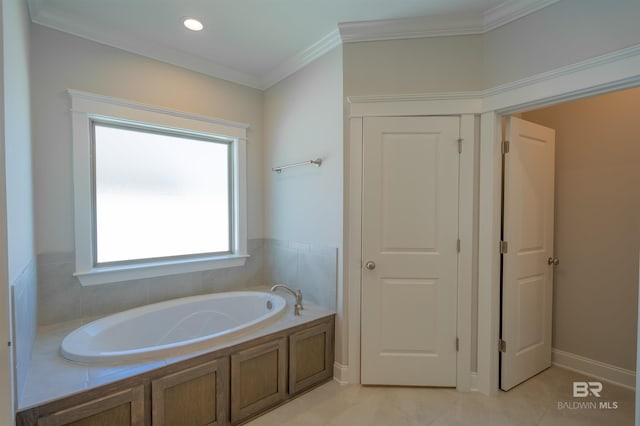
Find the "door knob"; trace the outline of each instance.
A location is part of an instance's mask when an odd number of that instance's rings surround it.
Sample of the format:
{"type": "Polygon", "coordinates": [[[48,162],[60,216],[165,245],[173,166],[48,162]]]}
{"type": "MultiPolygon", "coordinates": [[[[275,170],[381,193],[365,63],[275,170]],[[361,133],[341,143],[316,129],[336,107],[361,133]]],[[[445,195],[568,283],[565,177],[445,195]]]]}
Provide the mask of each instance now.
{"type": "Polygon", "coordinates": [[[559,259],[556,257],[549,257],[548,260],[548,264],[550,265],[557,266],[559,263],[559,259]]]}
{"type": "Polygon", "coordinates": [[[374,270],[376,266],[375,262],[371,261],[367,261],[365,264],[366,269],[370,270],[374,270]]]}

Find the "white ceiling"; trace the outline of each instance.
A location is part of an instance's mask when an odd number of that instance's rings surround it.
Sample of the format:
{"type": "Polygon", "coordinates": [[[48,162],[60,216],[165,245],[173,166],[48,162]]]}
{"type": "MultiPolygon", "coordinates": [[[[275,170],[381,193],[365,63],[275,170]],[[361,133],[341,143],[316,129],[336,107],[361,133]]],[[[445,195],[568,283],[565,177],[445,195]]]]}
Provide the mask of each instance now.
{"type": "Polygon", "coordinates": [[[454,34],[482,33],[559,0],[69,0],[28,0],[32,20],[37,23],[126,50],[248,86],[265,89],[341,43],[343,39],[347,41],[454,34]],[[198,17],[206,28],[197,34],[181,26],[185,16],[198,17]]]}

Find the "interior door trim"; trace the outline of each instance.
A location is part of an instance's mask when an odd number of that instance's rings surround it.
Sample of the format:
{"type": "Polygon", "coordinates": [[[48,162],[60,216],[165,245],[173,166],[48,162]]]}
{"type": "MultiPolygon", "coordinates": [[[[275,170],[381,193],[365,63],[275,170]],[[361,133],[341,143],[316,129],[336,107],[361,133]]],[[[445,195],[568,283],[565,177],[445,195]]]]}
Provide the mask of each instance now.
{"type": "MultiPolygon", "coordinates": [[[[473,271],[477,264],[474,259],[475,236],[473,230],[478,218],[474,214],[477,201],[474,183],[478,171],[476,165],[478,119],[476,115],[471,113],[459,115],[461,120],[460,134],[463,148],[460,158],[459,219],[459,232],[461,243],[458,267],[458,278],[457,327],[460,344],[457,359],[457,371],[456,388],[462,392],[476,389],[475,380],[476,375],[472,373],[472,327],[473,315],[472,306],[473,294],[472,283],[473,271]]],[[[347,330],[348,366],[336,365],[337,379],[343,382],[360,384],[360,331],[362,268],[361,234],[362,216],[362,160],[363,116],[350,116],[350,158],[348,214],[347,230],[348,238],[345,250],[345,296],[348,306],[347,330]]],[[[405,115],[424,115],[424,108],[408,103],[405,115]]],[[[377,108],[376,116],[396,116],[395,108],[391,108],[385,113],[383,108],[377,108]]]]}

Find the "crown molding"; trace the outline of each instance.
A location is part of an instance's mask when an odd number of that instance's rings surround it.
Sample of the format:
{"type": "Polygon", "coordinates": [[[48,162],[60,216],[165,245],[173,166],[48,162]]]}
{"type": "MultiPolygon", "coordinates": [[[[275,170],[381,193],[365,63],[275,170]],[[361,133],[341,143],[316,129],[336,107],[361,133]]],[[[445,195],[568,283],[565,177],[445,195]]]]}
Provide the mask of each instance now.
{"type": "Polygon", "coordinates": [[[560,1],[561,0],[507,0],[483,13],[484,25],[484,33],[507,24],[515,20],[535,12],[560,1]]]}
{"type": "Polygon", "coordinates": [[[223,65],[215,63],[203,57],[151,42],[126,36],[106,26],[94,25],[83,25],[80,19],[68,19],[46,10],[46,0],[27,0],[32,21],[38,24],[123,50],[201,73],[213,77],[261,90],[265,90],[337,47],[342,43],[367,41],[482,34],[560,1],[561,0],[507,0],[482,14],[416,17],[397,19],[340,23],[337,28],[307,48],[294,55],[266,74],[258,76],[232,69],[223,65]]]}
{"type": "Polygon", "coordinates": [[[229,68],[196,55],[143,40],[125,36],[111,28],[99,25],[83,25],[80,19],[67,19],[43,9],[44,0],[29,0],[29,5],[32,22],[105,45],[184,68],[217,78],[253,88],[262,90],[262,85],[258,77],[229,68]]]}
{"type": "Polygon", "coordinates": [[[331,32],[307,48],[299,52],[267,74],[261,81],[260,88],[265,90],[294,73],[325,54],[342,44],[342,42],[338,28],[331,32]]]}
{"type": "Polygon", "coordinates": [[[459,35],[482,34],[484,27],[482,15],[450,15],[448,16],[431,16],[369,21],[350,22],[338,24],[342,41],[346,43],[351,42],[387,40],[432,37],[459,35]]]}
{"type": "Polygon", "coordinates": [[[339,28],[343,43],[354,42],[433,37],[483,34],[555,3],[561,0],[506,0],[493,8],[481,14],[435,16],[417,17],[371,21],[352,22],[340,23],[339,28]]]}

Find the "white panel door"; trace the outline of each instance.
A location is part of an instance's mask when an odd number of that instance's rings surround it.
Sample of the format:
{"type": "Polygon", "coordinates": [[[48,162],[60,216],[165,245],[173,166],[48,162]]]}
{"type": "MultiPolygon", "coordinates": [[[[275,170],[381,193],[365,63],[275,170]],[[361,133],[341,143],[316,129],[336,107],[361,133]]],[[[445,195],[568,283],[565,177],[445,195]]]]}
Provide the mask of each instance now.
{"type": "Polygon", "coordinates": [[[458,117],[373,117],[364,119],[363,140],[363,188],[362,243],[363,260],[361,336],[361,379],[363,384],[433,386],[456,386],[457,261],[459,170],[458,142],[460,122],[458,117]]]}
{"type": "Polygon", "coordinates": [[[553,251],[555,131],[517,118],[510,118],[507,122],[507,138],[509,142],[509,150],[504,159],[503,240],[507,242],[507,253],[503,254],[502,306],[502,340],[506,342],[506,351],[501,352],[501,389],[507,390],[545,369],[551,365],[551,333],[553,262],[553,251]]]}

